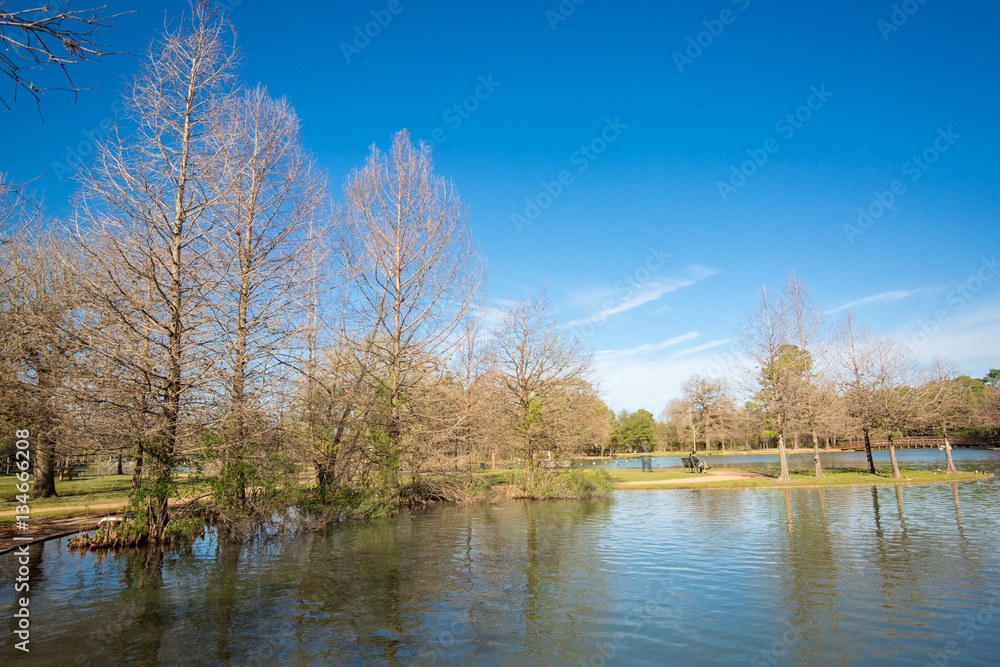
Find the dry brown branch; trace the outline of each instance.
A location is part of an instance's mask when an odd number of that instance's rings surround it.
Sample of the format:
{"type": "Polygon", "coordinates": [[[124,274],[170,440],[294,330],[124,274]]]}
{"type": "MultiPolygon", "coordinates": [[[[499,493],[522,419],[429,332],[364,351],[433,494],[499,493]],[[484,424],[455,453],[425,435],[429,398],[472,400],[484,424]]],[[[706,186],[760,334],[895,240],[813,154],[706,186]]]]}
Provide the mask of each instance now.
{"type": "MultiPolygon", "coordinates": [[[[120,53],[106,50],[108,46],[95,41],[102,30],[115,28],[111,21],[129,12],[100,16],[106,6],[82,10],[70,10],[68,1],[65,9],[54,9],[51,2],[35,7],[20,9],[9,9],[6,0],[0,3],[0,72],[7,75],[13,83],[13,99],[16,103],[18,92],[23,90],[33,97],[40,110],[41,95],[48,90],[70,90],[75,96],[80,92],[71,75],[70,68],[86,60],[98,60],[104,56],[120,53]],[[66,87],[50,86],[42,83],[46,70],[57,69],[65,80],[66,87]]],[[[11,105],[0,95],[0,103],[9,109],[11,105]]]]}

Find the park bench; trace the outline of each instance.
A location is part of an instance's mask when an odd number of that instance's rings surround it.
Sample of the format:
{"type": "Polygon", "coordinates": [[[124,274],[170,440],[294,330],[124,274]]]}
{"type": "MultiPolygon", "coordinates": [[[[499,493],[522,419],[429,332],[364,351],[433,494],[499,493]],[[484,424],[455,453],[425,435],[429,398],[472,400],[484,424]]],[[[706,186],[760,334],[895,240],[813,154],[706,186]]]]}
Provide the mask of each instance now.
{"type": "Polygon", "coordinates": [[[689,472],[696,473],[700,472],[698,468],[699,464],[704,465],[707,470],[708,466],[699,460],[695,457],[682,457],[682,463],[684,467],[685,472],[689,472]]]}

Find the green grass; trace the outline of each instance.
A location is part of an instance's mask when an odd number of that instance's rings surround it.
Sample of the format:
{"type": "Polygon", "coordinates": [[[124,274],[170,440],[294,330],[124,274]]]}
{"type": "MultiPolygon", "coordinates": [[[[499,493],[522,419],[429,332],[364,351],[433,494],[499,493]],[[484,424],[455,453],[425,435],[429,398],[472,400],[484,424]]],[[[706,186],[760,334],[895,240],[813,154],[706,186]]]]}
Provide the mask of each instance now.
{"type": "Polygon", "coordinates": [[[645,481],[649,482],[687,478],[700,479],[706,477],[706,475],[695,473],[685,472],[681,469],[655,469],[651,472],[642,472],[641,469],[634,468],[624,469],[617,469],[609,468],[607,470],[611,477],[616,482],[645,481]]]}
{"type": "MultiPolygon", "coordinates": [[[[56,481],[56,490],[59,496],[53,498],[29,500],[29,505],[34,515],[38,510],[54,509],[69,506],[118,503],[127,504],[131,483],[131,475],[113,475],[62,481],[56,481]]],[[[12,475],[2,475],[0,479],[0,512],[14,511],[18,503],[15,499],[17,479],[12,475]]],[[[180,477],[178,481],[178,493],[182,496],[193,496],[208,492],[206,487],[187,477],[180,477]]]]}

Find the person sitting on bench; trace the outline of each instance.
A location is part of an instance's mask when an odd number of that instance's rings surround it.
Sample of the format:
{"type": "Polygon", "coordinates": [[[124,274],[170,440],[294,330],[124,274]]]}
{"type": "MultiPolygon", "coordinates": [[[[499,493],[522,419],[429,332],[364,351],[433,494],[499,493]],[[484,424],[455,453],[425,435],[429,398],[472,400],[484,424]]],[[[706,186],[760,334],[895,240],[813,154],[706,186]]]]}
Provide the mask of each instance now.
{"type": "Polygon", "coordinates": [[[693,450],[690,456],[691,461],[698,471],[702,473],[709,469],[710,469],[710,465],[702,461],[695,455],[695,451],[693,450]]]}

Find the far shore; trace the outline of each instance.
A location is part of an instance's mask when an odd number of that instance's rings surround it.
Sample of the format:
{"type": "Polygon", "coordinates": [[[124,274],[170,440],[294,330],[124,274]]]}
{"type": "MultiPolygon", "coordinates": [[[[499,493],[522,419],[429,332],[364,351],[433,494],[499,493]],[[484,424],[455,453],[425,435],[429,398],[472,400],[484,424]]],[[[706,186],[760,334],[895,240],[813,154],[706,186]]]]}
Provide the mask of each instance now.
{"type": "Polygon", "coordinates": [[[646,473],[651,478],[643,479],[634,474],[618,477],[615,481],[615,490],[642,490],[668,488],[679,489],[720,488],[824,488],[834,486],[858,486],[941,483],[979,481],[992,478],[991,473],[962,472],[958,474],[948,474],[931,471],[902,470],[900,479],[891,477],[891,473],[881,470],[877,476],[865,472],[832,468],[824,471],[826,478],[816,478],[812,470],[792,470],[790,481],[778,481],[776,473],[753,470],[728,469],[724,470],[710,470],[705,473],[678,473],[674,472],[646,473]]]}
{"type": "MultiPolygon", "coordinates": [[[[618,453],[601,456],[582,456],[576,458],[579,460],[598,460],[639,458],[643,456],[683,458],[690,455],[690,450],[682,451],[660,451],[629,453],[618,453]]],[[[704,456],[747,455],[779,455],[779,449],[773,449],[735,450],[720,451],[716,450],[696,450],[696,456],[704,456]]],[[[786,454],[813,453],[813,448],[786,448],[786,454]]],[[[826,449],[821,448],[820,453],[832,453],[857,450],[826,449]]]]}
{"type": "MultiPolygon", "coordinates": [[[[639,458],[643,456],[662,457],[671,457],[682,458],[690,455],[690,450],[682,451],[660,451],[629,453],[618,453],[601,456],[578,456],[576,460],[598,460],[639,458]]],[[[725,456],[742,455],[746,456],[767,455],[777,455],[781,452],[776,448],[767,449],[739,450],[696,450],[696,456],[725,456]]],[[[820,453],[863,453],[865,449],[846,449],[834,448],[828,449],[820,447],[820,453]]],[[[801,447],[797,448],[786,448],[786,454],[812,454],[814,451],[812,447],[801,447]]],[[[873,451],[888,451],[885,446],[873,447],[873,451]]],[[[998,451],[1000,448],[983,447],[982,449],[998,451]]],[[[897,451],[904,451],[904,448],[897,448],[897,451]]],[[[922,448],[926,449],[937,449],[935,448],[922,448]]]]}

